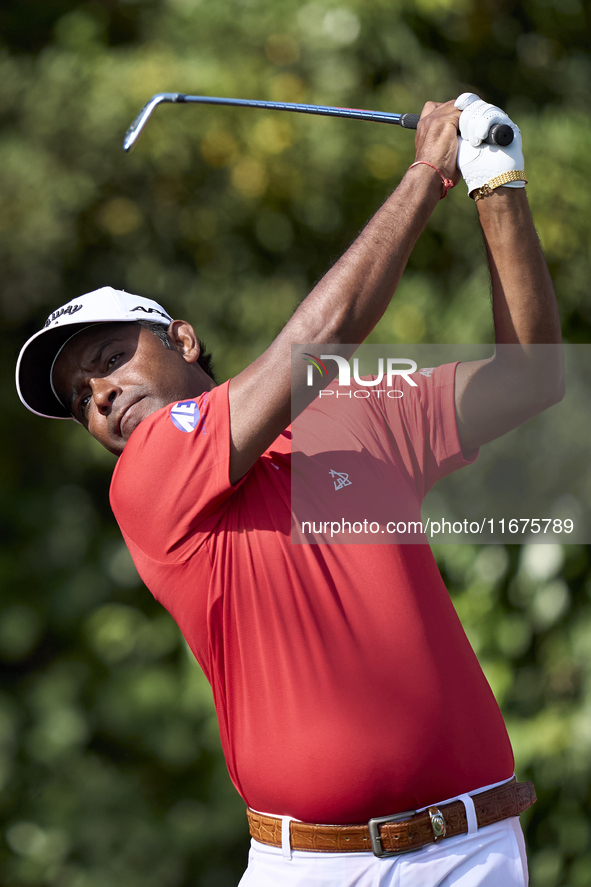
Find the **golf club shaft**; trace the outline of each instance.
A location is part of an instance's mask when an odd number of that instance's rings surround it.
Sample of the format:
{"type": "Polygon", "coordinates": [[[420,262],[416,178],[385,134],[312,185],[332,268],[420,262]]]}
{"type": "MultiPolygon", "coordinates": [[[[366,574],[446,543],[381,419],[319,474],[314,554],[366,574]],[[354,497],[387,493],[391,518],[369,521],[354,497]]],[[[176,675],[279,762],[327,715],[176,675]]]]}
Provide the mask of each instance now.
{"type": "MultiPolygon", "coordinates": [[[[159,103],[191,103],[248,107],[270,110],[279,110],[333,117],[388,123],[416,130],[420,115],[411,113],[401,114],[368,110],[304,104],[203,96],[197,96],[174,93],[163,93],[153,96],[132,123],[126,134],[123,146],[126,152],[133,147],[153,110],[159,103]]],[[[513,132],[510,126],[496,124],[491,127],[486,141],[491,144],[506,146],[513,140],[513,132]]]]}

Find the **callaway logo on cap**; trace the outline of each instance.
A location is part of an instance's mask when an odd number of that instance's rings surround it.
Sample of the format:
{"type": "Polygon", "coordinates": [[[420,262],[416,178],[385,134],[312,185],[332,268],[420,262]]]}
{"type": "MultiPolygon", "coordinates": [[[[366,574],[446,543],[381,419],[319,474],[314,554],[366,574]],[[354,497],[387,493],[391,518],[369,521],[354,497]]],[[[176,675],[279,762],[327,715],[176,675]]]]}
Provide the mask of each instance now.
{"type": "Polygon", "coordinates": [[[69,339],[85,328],[96,323],[127,322],[145,319],[168,326],[174,320],[159,304],[151,300],[108,287],[104,287],[79,297],[52,312],[41,330],[27,341],[20,352],[16,370],[16,385],[20,399],[30,411],[40,416],[69,419],[73,418],[56,396],[51,383],[51,372],[57,356],[69,339]]]}

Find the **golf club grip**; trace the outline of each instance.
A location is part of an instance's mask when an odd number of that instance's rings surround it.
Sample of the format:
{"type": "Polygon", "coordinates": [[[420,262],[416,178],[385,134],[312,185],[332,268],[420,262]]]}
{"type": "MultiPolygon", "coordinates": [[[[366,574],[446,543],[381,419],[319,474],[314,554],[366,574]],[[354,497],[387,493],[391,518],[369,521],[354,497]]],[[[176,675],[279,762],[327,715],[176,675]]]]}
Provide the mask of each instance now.
{"type": "Polygon", "coordinates": [[[404,128],[414,129],[416,130],[420,118],[420,114],[405,113],[400,116],[400,126],[404,128]]]}
{"type": "MultiPolygon", "coordinates": [[[[487,138],[483,140],[486,144],[495,145],[501,147],[506,147],[512,143],[514,136],[513,130],[508,124],[493,124],[489,130],[487,138]]],[[[416,129],[421,115],[407,113],[400,116],[400,126],[404,128],[416,129]]]]}

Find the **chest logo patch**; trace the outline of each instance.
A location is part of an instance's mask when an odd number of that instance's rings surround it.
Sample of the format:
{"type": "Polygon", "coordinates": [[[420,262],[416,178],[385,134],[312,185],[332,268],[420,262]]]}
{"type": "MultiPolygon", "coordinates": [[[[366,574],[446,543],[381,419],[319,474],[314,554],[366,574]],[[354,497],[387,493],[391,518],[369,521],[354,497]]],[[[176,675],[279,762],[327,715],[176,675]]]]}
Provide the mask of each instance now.
{"type": "Polygon", "coordinates": [[[186,401],[177,403],[172,406],[170,416],[173,425],[182,432],[189,433],[195,431],[200,418],[200,413],[197,405],[195,401],[186,401]]]}
{"type": "Polygon", "coordinates": [[[335,490],[339,490],[347,486],[352,484],[347,473],[337,472],[331,469],[329,472],[334,481],[334,486],[335,490]]]}

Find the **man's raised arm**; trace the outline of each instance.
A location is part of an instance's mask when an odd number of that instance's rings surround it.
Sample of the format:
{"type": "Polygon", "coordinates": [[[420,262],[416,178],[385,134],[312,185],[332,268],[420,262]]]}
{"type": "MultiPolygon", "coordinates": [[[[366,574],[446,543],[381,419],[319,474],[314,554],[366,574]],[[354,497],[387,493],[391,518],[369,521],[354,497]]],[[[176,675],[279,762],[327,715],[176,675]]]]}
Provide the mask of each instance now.
{"type": "Polygon", "coordinates": [[[475,96],[462,96],[456,103],[465,110],[459,124],[466,141],[462,140],[459,161],[470,193],[476,193],[479,218],[483,233],[491,276],[496,350],[492,360],[459,364],[456,374],[456,409],[460,439],[464,454],[505,433],[560,400],[564,393],[563,366],[559,314],[552,283],[533,223],[524,187],[490,187],[488,181],[495,185],[505,168],[510,172],[512,167],[524,169],[520,134],[517,128],[514,143],[507,152],[492,151],[485,146],[477,146],[477,117],[499,111],[491,106],[479,107],[475,96]]]}
{"type": "Polygon", "coordinates": [[[302,362],[301,378],[291,379],[291,344],[357,344],[363,341],[384,313],[396,288],[411,252],[430,215],[451,182],[458,182],[457,155],[457,132],[459,113],[452,101],[444,104],[426,103],[417,131],[415,155],[420,164],[409,169],[397,188],[370,221],[353,244],[310,293],[269,348],[244,371],[231,380],[229,390],[231,429],[233,448],[230,469],[231,481],[235,482],[246,473],[256,460],[291,421],[291,385],[305,389],[305,366],[302,362]]]}

